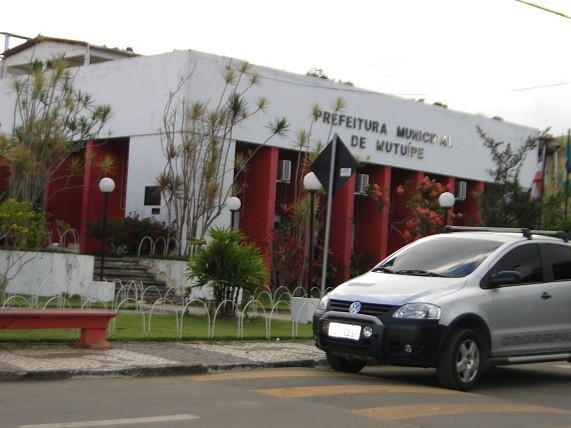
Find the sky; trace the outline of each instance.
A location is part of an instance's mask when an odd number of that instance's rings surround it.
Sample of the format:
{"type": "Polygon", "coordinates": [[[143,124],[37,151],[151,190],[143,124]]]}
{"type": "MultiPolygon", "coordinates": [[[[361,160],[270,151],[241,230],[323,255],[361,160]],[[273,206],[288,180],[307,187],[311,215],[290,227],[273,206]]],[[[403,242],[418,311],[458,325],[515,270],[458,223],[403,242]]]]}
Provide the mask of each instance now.
{"type": "MultiPolygon", "coordinates": [[[[88,4],[69,0],[29,0],[25,2],[5,2],[0,8],[0,31],[28,37],[39,35],[83,41],[91,44],[123,49],[130,47],[138,54],[150,55],[188,49],[245,60],[255,64],[302,74],[314,68],[321,69],[329,78],[351,82],[357,87],[431,103],[438,102],[447,105],[449,109],[491,117],[498,116],[507,121],[549,131],[555,136],[566,134],[571,126],[571,49],[567,46],[571,38],[571,0],[460,0],[332,0],[322,1],[220,0],[196,1],[164,0],[152,3],[100,0],[88,4]],[[530,2],[543,8],[531,6],[530,2]]],[[[9,48],[18,45],[19,40],[11,37],[9,48]]]]}

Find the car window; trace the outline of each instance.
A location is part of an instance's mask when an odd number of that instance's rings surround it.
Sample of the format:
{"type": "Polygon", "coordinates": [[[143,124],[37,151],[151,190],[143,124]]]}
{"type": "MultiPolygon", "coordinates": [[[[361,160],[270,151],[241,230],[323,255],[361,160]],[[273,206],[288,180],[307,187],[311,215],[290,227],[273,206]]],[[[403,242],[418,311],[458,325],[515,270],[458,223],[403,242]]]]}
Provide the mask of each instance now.
{"type": "Polygon", "coordinates": [[[424,272],[446,277],[463,277],[468,275],[476,269],[501,243],[493,240],[475,239],[462,238],[458,239],[442,237],[438,239],[417,242],[390,257],[377,266],[373,270],[389,269],[394,273],[404,272],[409,274],[415,272],[424,272]]]}
{"type": "Polygon", "coordinates": [[[524,244],[513,249],[505,255],[494,265],[490,271],[490,275],[496,274],[502,271],[518,271],[522,276],[522,283],[528,283],[543,282],[543,272],[541,258],[538,244],[524,244]]]}
{"type": "Polygon", "coordinates": [[[554,280],[556,281],[561,280],[571,280],[571,247],[567,246],[548,244],[546,246],[550,267],[552,271],[554,280]]]}

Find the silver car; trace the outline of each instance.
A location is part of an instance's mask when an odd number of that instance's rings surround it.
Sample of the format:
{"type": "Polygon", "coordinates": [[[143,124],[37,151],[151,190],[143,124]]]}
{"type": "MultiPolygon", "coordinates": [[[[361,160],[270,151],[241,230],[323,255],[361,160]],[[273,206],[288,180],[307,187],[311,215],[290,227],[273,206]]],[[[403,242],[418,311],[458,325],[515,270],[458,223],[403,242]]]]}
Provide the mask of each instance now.
{"type": "Polygon", "coordinates": [[[477,383],[485,366],[491,366],[552,361],[571,361],[571,245],[564,233],[523,229],[448,227],[449,232],[427,237],[410,244],[388,257],[368,272],[340,285],[322,299],[313,317],[313,327],[316,346],[325,351],[330,366],[337,371],[359,372],[369,361],[393,365],[424,367],[435,367],[438,379],[443,387],[467,391],[477,383]]]}

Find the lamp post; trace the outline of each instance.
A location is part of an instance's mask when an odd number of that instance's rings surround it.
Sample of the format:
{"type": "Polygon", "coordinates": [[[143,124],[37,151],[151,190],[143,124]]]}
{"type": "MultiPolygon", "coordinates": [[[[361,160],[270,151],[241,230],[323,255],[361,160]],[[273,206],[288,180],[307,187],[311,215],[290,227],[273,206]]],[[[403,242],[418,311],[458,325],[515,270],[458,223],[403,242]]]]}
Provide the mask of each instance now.
{"type": "Polygon", "coordinates": [[[449,192],[443,192],[439,197],[439,203],[442,208],[444,208],[444,226],[445,228],[448,224],[448,213],[450,208],[453,207],[456,198],[455,198],[454,194],[453,194],[449,192]]]}
{"type": "Polygon", "coordinates": [[[241,205],[241,201],[238,197],[232,196],[227,201],[227,205],[231,212],[231,230],[234,230],[234,225],[235,221],[234,216],[235,218],[235,212],[240,209],[241,205]]]}
{"type": "Polygon", "coordinates": [[[314,196],[316,191],[320,190],[322,186],[319,180],[316,175],[312,171],[304,176],[303,184],[305,188],[310,194],[310,211],[309,234],[308,274],[307,293],[307,297],[311,297],[311,290],[313,270],[313,242],[314,212],[314,196]]]}
{"type": "Polygon", "coordinates": [[[100,281],[103,281],[104,263],[104,250],[106,238],[107,230],[107,220],[108,198],[109,194],[114,190],[115,186],[114,180],[108,177],[102,178],[99,183],[99,190],[103,193],[104,197],[103,227],[102,234],[101,253],[100,276],[100,281]]]}

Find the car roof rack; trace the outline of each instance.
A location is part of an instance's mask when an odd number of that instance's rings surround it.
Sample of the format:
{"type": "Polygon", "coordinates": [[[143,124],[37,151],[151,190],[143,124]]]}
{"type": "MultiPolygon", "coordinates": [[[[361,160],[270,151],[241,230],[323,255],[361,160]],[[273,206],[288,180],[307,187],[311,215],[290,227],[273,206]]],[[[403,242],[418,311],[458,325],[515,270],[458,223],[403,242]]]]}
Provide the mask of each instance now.
{"type": "Polygon", "coordinates": [[[569,240],[567,233],[559,230],[557,231],[537,230],[526,228],[512,228],[490,227],[462,226],[452,226],[448,225],[444,227],[444,233],[449,233],[459,231],[474,231],[508,233],[522,233],[522,235],[528,239],[532,239],[532,235],[552,236],[561,239],[567,243],[569,240]]]}

